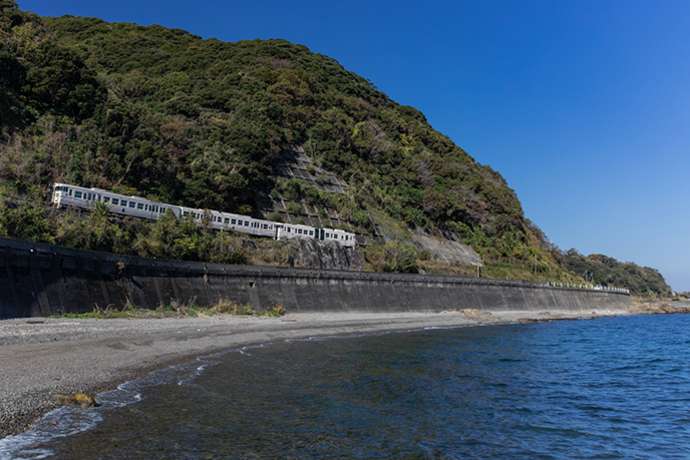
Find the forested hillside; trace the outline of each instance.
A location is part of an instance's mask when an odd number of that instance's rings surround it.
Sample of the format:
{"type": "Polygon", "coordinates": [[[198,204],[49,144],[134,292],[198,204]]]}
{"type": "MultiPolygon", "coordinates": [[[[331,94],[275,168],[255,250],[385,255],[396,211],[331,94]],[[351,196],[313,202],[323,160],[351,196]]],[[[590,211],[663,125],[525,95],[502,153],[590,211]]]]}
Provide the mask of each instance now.
{"type": "Polygon", "coordinates": [[[98,225],[88,224],[79,216],[46,212],[48,187],[54,180],[99,187],[170,202],[353,230],[364,237],[362,251],[369,269],[475,272],[475,268],[447,261],[419,241],[452,242],[470,245],[482,258],[484,275],[527,279],[577,281],[583,279],[563,266],[541,232],[525,218],[518,198],[498,173],[476,161],[446,137],[434,130],[418,110],[392,101],[368,81],[348,71],[332,59],[283,40],[227,42],[202,39],[181,30],[108,23],[95,19],[70,17],[42,18],[19,11],[12,0],[2,0],[0,64],[0,142],[0,189],[7,201],[20,206],[0,208],[0,234],[46,240],[76,246],[207,260],[214,251],[208,248],[231,248],[229,260],[246,260],[246,244],[189,227],[162,241],[160,225],[137,222],[112,223],[103,215],[98,225]],[[92,235],[91,228],[100,228],[101,235],[92,235]]]}
{"type": "Polygon", "coordinates": [[[651,295],[668,297],[672,295],[671,289],[657,270],[649,267],[643,267],[629,262],[625,263],[604,255],[596,254],[585,256],[572,249],[560,255],[560,261],[565,268],[582,277],[589,282],[596,284],[614,286],[626,286],[634,293],[638,295],[651,295]]]}

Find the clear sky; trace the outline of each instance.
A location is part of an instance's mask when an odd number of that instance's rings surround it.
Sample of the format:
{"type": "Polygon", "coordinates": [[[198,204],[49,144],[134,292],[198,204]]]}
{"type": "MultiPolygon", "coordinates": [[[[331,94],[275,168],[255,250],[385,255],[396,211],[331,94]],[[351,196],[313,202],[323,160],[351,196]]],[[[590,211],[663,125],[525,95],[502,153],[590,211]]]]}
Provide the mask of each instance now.
{"type": "Polygon", "coordinates": [[[201,36],[231,41],[259,38],[284,38],[330,56],[365,77],[398,102],[420,108],[437,130],[446,134],[478,160],[499,170],[518,194],[527,213],[560,248],[576,248],[585,253],[599,252],[659,268],[676,290],[690,290],[690,30],[690,3],[686,0],[460,1],[350,0],[346,2],[283,0],[129,0],[107,1],[79,0],[19,0],[20,7],[44,15],[68,14],[99,17],[104,19],[181,28],[201,36]]]}

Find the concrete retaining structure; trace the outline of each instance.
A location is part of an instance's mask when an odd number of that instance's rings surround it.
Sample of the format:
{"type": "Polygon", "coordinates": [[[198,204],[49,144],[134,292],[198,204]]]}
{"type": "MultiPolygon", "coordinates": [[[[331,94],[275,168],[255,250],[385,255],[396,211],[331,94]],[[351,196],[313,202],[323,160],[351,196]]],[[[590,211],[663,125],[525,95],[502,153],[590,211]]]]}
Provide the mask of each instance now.
{"type": "Polygon", "coordinates": [[[262,310],[281,304],[289,311],[435,311],[470,308],[485,310],[538,310],[563,309],[577,311],[626,308],[632,300],[628,294],[584,289],[546,287],[529,283],[457,277],[311,270],[169,261],[162,261],[90,251],[79,251],[38,243],[0,239],[0,318],[46,316],[64,312],[85,312],[97,307],[122,307],[130,302],[139,307],[150,308],[176,301],[210,305],[224,298],[262,310]]]}

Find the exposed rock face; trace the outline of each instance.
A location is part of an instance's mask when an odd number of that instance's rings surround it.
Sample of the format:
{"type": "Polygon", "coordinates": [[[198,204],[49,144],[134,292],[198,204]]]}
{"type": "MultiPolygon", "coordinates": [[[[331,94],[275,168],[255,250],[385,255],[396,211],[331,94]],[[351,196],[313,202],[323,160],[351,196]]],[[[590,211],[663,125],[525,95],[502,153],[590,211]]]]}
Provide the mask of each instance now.
{"type": "Polygon", "coordinates": [[[330,242],[320,242],[313,240],[304,240],[300,239],[290,241],[288,260],[289,265],[298,268],[340,270],[361,271],[363,268],[363,258],[360,253],[355,249],[342,247],[336,243],[330,242]]]}
{"type": "Polygon", "coordinates": [[[483,262],[480,256],[476,253],[472,247],[453,239],[453,235],[445,235],[442,237],[437,237],[418,231],[413,236],[413,240],[417,246],[430,253],[433,258],[450,264],[456,264],[472,266],[484,266],[483,262]]]}

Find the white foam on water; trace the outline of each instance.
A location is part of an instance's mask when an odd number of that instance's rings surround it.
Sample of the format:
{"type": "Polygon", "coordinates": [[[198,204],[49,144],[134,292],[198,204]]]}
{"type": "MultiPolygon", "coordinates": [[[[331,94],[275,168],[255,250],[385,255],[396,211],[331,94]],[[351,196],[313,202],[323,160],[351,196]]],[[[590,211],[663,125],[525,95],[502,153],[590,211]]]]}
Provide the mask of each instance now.
{"type": "Polygon", "coordinates": [[[136,403],[143,399],[143,390],[148,387],[175,382],[190,382],[200,375],[208,366],[216,362],[201,357],[196,359],[204,364],[191,363],[172,366],[152,372],[140,379],[125,382],[117,386],[116,389],[100,393],[96,397],[100,407],[86,409],[74,406],[65,406],[51,411],[36,422],[29,430],[14,436],[10,436],[0,440],[0,460],[40,460],[54,456],[55,452],[51,449],[44,446],[54,440],[78,434],[93,428],[103,420],[104,412],[136,403]],[[179,379],[180,374],[187,376],[183,379],[179,379]]]}
{"type": "Polygon", "coordinates": [[[55,453],[50,449],[39,446],[56,439],[74,435],[92,428],[102,420],[102,415],[98,409],[83,409],[75,407],[62,407],[51,411],[42,418],[29,430],[21,434],[0,439],[0,460],[37,460],[51,457],[55,453]]]}

